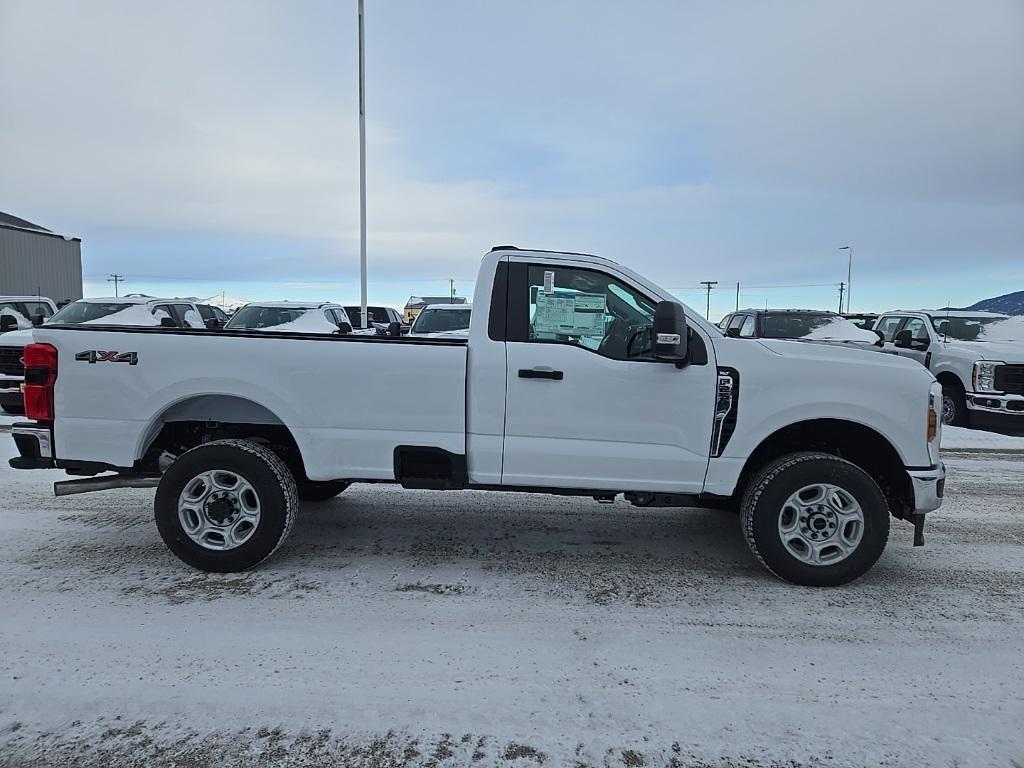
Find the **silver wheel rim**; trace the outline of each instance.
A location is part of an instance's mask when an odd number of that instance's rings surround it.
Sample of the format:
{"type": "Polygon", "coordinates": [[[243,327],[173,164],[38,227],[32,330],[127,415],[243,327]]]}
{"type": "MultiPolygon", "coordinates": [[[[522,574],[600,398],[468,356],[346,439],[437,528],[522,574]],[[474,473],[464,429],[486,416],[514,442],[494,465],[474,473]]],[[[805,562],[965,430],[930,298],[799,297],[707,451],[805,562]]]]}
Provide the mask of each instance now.
{"type": "Polygon", "coordinates": [[[788,553],[801,562],[816,566],[826,566],[835,564],[848,558],[858,547],[864,534],[865,520],[863,511],[855,498],[846,490],[835,485],[819,483],[806,486],[793,493],[784,504],[779,518],[778,529],[781,540],[788,553]]]}
{"type": "Polygon", "coordinates": [[[258,528],[260,517],[260,500],[251,483],[239,474],[229,470],[215,469],[200,473],[185,484],[178,501],[178,516],[181,527],[191,540],[205,549],[220,551],[235,549],[248,541],[258,528]]]}
{"type": "Polygon", "coordinates": [[[942,402],[942,420],[943,424],[948,425],[952,424],[956,414],[956,404],[951,396],[944,394],[942,402]]]}

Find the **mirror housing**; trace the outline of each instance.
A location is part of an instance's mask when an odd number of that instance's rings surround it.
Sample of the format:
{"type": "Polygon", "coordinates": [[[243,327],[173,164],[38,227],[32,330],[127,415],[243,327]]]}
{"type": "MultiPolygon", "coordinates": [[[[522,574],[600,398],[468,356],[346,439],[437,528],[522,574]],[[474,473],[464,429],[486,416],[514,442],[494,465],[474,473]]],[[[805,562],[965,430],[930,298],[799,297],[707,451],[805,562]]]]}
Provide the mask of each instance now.
{"type": "Polygon", "coordinates": [[[725,335],[730,338],[739,338],[740,328],[729,328],[725,330],[725,335]]]}
{"type": "Polygon", "coordinates": [[[173,318],[169,317],[162,317],[160,320],[159,326],[163,328],[177,328],[178,326],[176,322],[173,318]]]}
{"type": "Polygon", "coordinates": [[[679,303],[672,301],[661,301],[656,305],[652,328],[652,340],[653,354],[656,359],[674,363],[679,367],[685,366],[688,361],[688,328],[684,309],[679,303]]]}
{"type": "Polygon", "coordinates": [[[350,323],[344,321],[338,322],[338,333],[343,335],[347,335],[352,333],[353,329],[350,323]]]}
{"type": "Polygon", "coordinates": [[[35,327],[39,327],[43,325],[45,321],[45,317],[42,313],[38,313],[32,317],[32,325],[35,327]]]}
{"type": "Polygon", "coordinates": [[[0,315],[0,332],[5,332],[18,329],[18,323],[17,318],[12,315],[0,315]]]}
{"type": "Polygon", "coordinates": [[[402,323],[395,321],[388,324],[387,331],[387,335],[393,337],[400,337],[402,334],[402,323]]]}

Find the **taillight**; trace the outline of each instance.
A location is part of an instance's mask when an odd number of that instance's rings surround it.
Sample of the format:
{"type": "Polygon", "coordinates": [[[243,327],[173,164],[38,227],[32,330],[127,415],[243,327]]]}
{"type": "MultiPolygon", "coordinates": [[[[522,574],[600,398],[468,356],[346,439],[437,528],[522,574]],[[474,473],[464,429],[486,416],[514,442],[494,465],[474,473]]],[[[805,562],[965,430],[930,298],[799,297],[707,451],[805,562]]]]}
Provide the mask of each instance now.
{"type": "Polygon", "coordinates": [[[39,421],[54,421],[54,386],[57,376],[57,349],[50,344],[33,343],[25,347],[23,355],[25,374],[24,405],[27,418],[39,421]]]}

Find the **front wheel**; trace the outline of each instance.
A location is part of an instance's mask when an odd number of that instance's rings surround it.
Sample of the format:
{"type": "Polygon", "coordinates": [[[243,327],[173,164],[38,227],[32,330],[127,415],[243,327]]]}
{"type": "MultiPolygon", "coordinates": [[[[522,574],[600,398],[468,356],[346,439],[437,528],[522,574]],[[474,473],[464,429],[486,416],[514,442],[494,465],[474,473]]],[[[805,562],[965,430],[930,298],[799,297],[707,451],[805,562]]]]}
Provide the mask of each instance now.
{"type": "Polygon", "coordinates": [[[294,478],[284,462],[269,449],[248,440],[217,440],[193,448],[178,457],[161,478],[155,498],[155,518],[160,535],[170,550],[184,562],[201,570],[213,572],[235,572],[253,567],[272,555],[288,536],[295,520],[298,502],[294,478]]]}
{"type": "Polygon", "coordinates": [[[942,424],[950,426],[966,426],[968,422],[966,400],[964,392],[955,384],[943,384],[942,395],[942,424]]]}
{"type": "Polygon", "coordinates": [[[744,495],[742,506],[743,529],[750,549],[771,572],[786,581],[807,586],[835,586],[853,581],[868,571],[879,558],[887,542],[889,527],[888,504],[877,483],[858,466],[832,455],[820,453],[794,453],[779,458],[768,465],[753,478],[744,495]]]}

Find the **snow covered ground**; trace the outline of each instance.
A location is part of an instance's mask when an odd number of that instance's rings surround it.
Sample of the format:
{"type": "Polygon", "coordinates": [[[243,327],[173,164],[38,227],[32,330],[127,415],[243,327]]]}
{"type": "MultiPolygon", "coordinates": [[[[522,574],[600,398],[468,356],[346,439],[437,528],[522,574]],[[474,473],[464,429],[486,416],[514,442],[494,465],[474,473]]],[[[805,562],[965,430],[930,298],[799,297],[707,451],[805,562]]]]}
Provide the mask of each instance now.
{"type": "MultiPolygon", "coordinates": [[[[778,582],[753,562],[729,513],[701,510],[644,510],[577,499],[498,494],[413,492],[361,484],[332,502],[306,506],[289,543],[263,568],[241,575],[212,576],[189,570],[165,551],[151,520],[152,491],[123,491],[55,499],[46,484],[61,474],[0,472],[0,766],[86,766],[358,765],[363,766],[549,765],[704,766],[1024,765],[1024,460],[1019,456],[950,452],[946,505],[929,522],[926,548],[913,550],[909,526],[895,524],[887,551],[871,573],[855,584],[832,590],[801,589],[778,582]]],[[[0,458],[12,451],[8,439],[0,434],[0,458]]]]}

